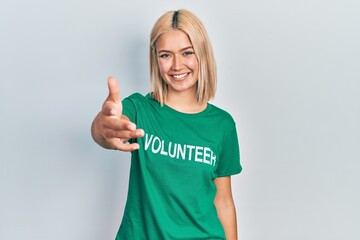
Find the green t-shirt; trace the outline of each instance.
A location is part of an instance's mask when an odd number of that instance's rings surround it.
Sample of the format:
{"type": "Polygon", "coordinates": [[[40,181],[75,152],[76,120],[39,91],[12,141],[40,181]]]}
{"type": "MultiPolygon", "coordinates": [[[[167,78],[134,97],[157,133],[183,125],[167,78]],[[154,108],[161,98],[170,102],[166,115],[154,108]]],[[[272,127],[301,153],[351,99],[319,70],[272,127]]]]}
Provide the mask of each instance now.
{"type": "Polygon", "coordinates": [[[225,239],[224,230],[217,216],[214,200],[216,189],[213,180],[217,177],[233,175],[241,172],[239,145],[234,121],[228,113],[209,103],[204,111],[194,114],[187,114],[179,112],[165,105],[161,107],[157,101],[151,98],[150,94],[143,96],[137,93],[123,100],[123,113],[140,128],[146,132],[143,138],[129,140],[138,142],[140,149],[132,152],[128,197],[122,222],[116,239],[125,240],[170,240],[225,239]]]}

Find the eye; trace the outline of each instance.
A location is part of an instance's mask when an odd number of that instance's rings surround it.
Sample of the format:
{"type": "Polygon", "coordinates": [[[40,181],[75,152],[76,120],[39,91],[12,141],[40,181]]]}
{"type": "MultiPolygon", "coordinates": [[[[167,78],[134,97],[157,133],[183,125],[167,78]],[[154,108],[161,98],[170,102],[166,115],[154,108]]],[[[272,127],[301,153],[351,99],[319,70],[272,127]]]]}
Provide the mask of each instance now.
{"type": "Polygon", "coordinates": [[[159,55],[160,58],[169,58],[170,56],[171,55],[166,53],[164,54],[159,55]]]}
{"type": "Polygon", "coordinates": [[[192,51],[187,51],[182,54],[185,56],[186,56],[194,54],[194,52],[192,51]]]}

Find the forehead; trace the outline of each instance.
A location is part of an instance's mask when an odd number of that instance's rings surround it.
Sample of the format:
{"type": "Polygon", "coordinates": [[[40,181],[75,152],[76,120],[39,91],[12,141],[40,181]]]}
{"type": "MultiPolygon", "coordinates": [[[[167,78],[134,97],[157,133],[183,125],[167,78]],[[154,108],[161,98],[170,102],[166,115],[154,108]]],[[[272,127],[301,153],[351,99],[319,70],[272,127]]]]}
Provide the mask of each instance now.
{"type": "Polygon", "coordinates": [[[173,30],[171,31],[163,34],[157,39],[156,44],[158,50],[167,50],[174,51],[182,49],[188,47],[192,47],[191,41],[190,40],[187,34],[180,30],[173,30]]]}

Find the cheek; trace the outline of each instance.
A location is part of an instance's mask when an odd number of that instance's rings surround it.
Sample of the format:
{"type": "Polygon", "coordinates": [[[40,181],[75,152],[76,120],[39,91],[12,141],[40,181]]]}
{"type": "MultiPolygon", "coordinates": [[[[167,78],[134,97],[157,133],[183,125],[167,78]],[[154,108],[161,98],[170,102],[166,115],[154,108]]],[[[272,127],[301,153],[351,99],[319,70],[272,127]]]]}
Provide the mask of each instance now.
{"type": "Polygon", "coordinates": [[[159,66],[159,69],[162,74],[165,73],[167,73],[169,71],[170,67],[168,62],[164,61],[160,61],[158,62],[159,66]]]}
{"type": "Polygon", "coordinates": [[[188,58],[187,63],[186,65],[194,71],[198,71],[198,62],[196,58],[191,58],[193,59],[189,59],[188,58]]]}

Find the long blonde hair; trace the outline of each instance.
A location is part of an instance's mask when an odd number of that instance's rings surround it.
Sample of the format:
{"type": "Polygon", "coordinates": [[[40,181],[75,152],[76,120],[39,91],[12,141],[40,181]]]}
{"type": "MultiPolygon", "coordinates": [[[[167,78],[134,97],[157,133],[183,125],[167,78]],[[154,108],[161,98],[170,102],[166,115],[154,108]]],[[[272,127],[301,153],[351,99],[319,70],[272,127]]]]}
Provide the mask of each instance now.
{"type": "Polygon", "coordinates": [[[187,10],[182,9],[177,11],[170,11],[165,13],[158,19],[153,28],[150,35],[150,73],[152,97],[159,101],[162,106],[164,104],[167,91],[167,83],[162,79],[159,68],[157,57],[156,40],[163,34],[175,30],[175,29],[180,30],[187,34],[193,46],[194,50],[199,66],[199,72],[197,84],[197,89],[196,93],[198,102],[207,102],[215,96],[217,76],[216,73],[216,65],[211,44],[204,26],[198,17],[197,18],[194,14],[187,10]]]}

